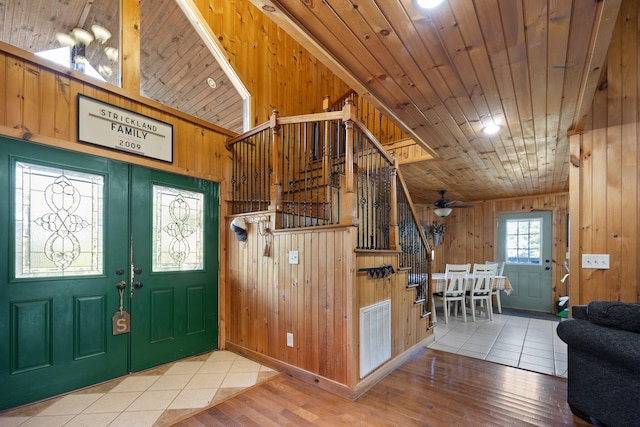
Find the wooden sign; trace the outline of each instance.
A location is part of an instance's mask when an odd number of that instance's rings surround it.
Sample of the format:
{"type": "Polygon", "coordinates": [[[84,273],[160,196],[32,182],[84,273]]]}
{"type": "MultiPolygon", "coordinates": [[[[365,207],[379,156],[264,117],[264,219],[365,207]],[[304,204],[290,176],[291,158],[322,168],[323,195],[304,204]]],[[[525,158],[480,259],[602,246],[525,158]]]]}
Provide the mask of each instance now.
{"type": "Polygon", "coordinates": [[[78,137],[79,141],[156,159],[171,163],[173,159],[173,126],[168,123],[162,122],[146,116],[108,104],[78,93],[78,137]]]}
{"type": "Polygon", "coordinates": [[[112,323],[113,335],[116,335],[130,332],[130,315],[125,311],[117,311],[112,318],[112,323]]]}

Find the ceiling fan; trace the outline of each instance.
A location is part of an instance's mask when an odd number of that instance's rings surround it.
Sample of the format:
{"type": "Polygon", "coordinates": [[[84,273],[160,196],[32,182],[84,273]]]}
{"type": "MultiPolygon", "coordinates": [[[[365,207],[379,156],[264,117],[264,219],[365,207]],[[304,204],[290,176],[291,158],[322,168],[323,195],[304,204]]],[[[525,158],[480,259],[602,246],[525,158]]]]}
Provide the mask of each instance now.
{"type": "Polygon", "coordinates": [[[434,212],[437,216],[441,217],[445,217],[451,214],[453,208],[471,208],[475,206],[473,204],[469,204],[459,201],[454,201],[445,198],[446,190],[439,190],[440,198],[434,202],[434,212]]]}

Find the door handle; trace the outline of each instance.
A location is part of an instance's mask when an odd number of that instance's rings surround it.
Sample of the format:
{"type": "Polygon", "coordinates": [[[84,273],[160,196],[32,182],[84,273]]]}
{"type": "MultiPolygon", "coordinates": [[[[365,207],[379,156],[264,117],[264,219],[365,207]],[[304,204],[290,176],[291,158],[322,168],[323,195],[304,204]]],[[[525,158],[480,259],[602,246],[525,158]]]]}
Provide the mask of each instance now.
{"type": "Polygon", "coordinates": [[[546,266],[548,267],[545,267],[545,270],[550,270],[550,267],[546,266]]]}
{"type": "Polygon", "coordinates": [[[116,275],[120,276],[124,274],[124,269],[117,269],[115,273],[116,273],[116,275]]]}
{"type": "Polygon", "coordinates": [[[133,270],[134,274],[138,275],[141,274],[142,274],[143,270],[139,267],[134,267],[133,270]]]}
{"type": "Polygon", "coordinates": [[[135,289],[140,289],[144,287],[143,283],[139,281],[135,281],[133,284],[133,285],[135,289]]]}
{"type": "Polygon", "coordinates": [[[126,286],[126,282],[124,281],[122,281],[116,284],[116,288],[119,292],[120,291],[124,290],[126,286]]]}

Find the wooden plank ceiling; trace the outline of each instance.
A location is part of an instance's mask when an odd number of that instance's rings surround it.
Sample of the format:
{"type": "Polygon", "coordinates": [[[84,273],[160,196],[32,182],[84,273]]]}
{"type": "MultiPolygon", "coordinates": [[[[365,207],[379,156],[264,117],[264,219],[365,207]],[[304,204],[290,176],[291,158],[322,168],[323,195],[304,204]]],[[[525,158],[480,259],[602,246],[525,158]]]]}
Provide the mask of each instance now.
{"type": "MultiPolygon", "coordinates": [[[[141,83],[140,94],[168,106],[206,121],[236,132],[242,132],[242,99],[205,44],[174,0],[141,0],[141,83]],[[216,82],[216,88],[212,90],[207,81],[210,77],[216,82]]],[[[97,23],[110,30],[112,37],[103,45],[95,41],[88,45],[86,55],[90,63],[97,69],[99,64],[107,64],[117,70],[118,64],[108,60],[103,50],[104,46],[119,47],[119,0],[31,0],[0,2],[0,40],[34,53],[59,48],[59,44],[55,36],[57,32],[67,33],[77,26],[90,31],[93,24],[97,23]]],[[[109,82],[117,85],[118,75],[115,71],[111,76],[102,75],[109,82]]]]}
{"type": "MultiPolygon", "coordinates": [[[[473,201],[568,191],[569,151],[567,132],[580,131],[585,113],[597,86],[621,0],[446,0],[437,9],[421,10],[413,0],[250,0],[355,90],[387,114],[435,158],[403,164],[402,170],[415,203],[429,203],[438,198],[437,189],[449,189],[448,199],[473,201]],[[485,136],[480,129],[493,121],[502,127],[496,136],[485,136]]],[[[236,132],[242,132],[242,101],[174,0],[141,0],[141,94],[164,104],[236,132]],[[211,76],[218,86],[212,91],[205,82],[211,76]]],[[[117,16],[119,0],[32,0],[0,2],[0,38],[8,43],[33,52],[59,47],[54,34],[80,26],[88,29],[94,21],[111,29],[113,36],[108,44],[118,46],[117,16]]],[[[91,64],[103,61],[101,49],[87,53],[91,64]]]]}
{"type": "Polygon", "coordinates": [[[454,200],[473,201],[568,191],[569,159],[568,132],[579,131],[599,79],[621,0],[447,0],[432,10],[421,9],[411,0],[251,0],[358,92],[391,117],[421,145],[435,156],[434,160],[414,162],[401,167],[414,201],[428,203],[438,198],[437,189],[449,189],[447,197],[454,200]],[[502,127],[496,136],[487,136],[480,130],[489,123],[498,123],[502,127]]]}

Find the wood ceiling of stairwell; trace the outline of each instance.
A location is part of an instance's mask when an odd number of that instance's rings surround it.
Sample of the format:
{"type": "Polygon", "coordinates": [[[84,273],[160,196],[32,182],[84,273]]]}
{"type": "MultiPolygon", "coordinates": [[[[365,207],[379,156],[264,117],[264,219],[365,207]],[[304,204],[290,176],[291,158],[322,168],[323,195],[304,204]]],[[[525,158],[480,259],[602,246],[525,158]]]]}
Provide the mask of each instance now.
{"type": "Polygon", "coordinates": [[[597,86],[621,0],[446,0],[437,8],[430,11],[419,10],[413,0],[251,0],[256,7],[273,6],[277,12],[265,13],[303,44],[349,85],[392,117],[437,157],[433,160],[404,164],[401,168],[415,203],[430,203],[438,198],[437,189],[448,189],[447,199],[473,201],[568,191],[569,161],[568,131],[578,131],[597,86]],[[503,125],[500,134],[490,137],[481,134],[483,123],[493,120],[503,125]]]}
{"type": "MultiPolygon", "coordinates": [[[[242,132],[242,99],[174,0],[141,0],[141,95],[206,121],[236,132],[242,132]],[[217,83],[217,89],[211,89],[206,82],[207,77],[212,77],[217,83]]],[[[30,0],[26,1],[5,1],[0,3],[0,40],[31,52],[36,52],[60,47],[55,37],[56,32],[67,32],[79,25],[88,30],[93,23],[99,23],[112,31],[112,38],[106,45],[118,47],[118,0],[30,0]]],[[[97,64],[104,57],[100,49],[95,49],[95,55],[87,54],[90,63],[97,64]]]]}

